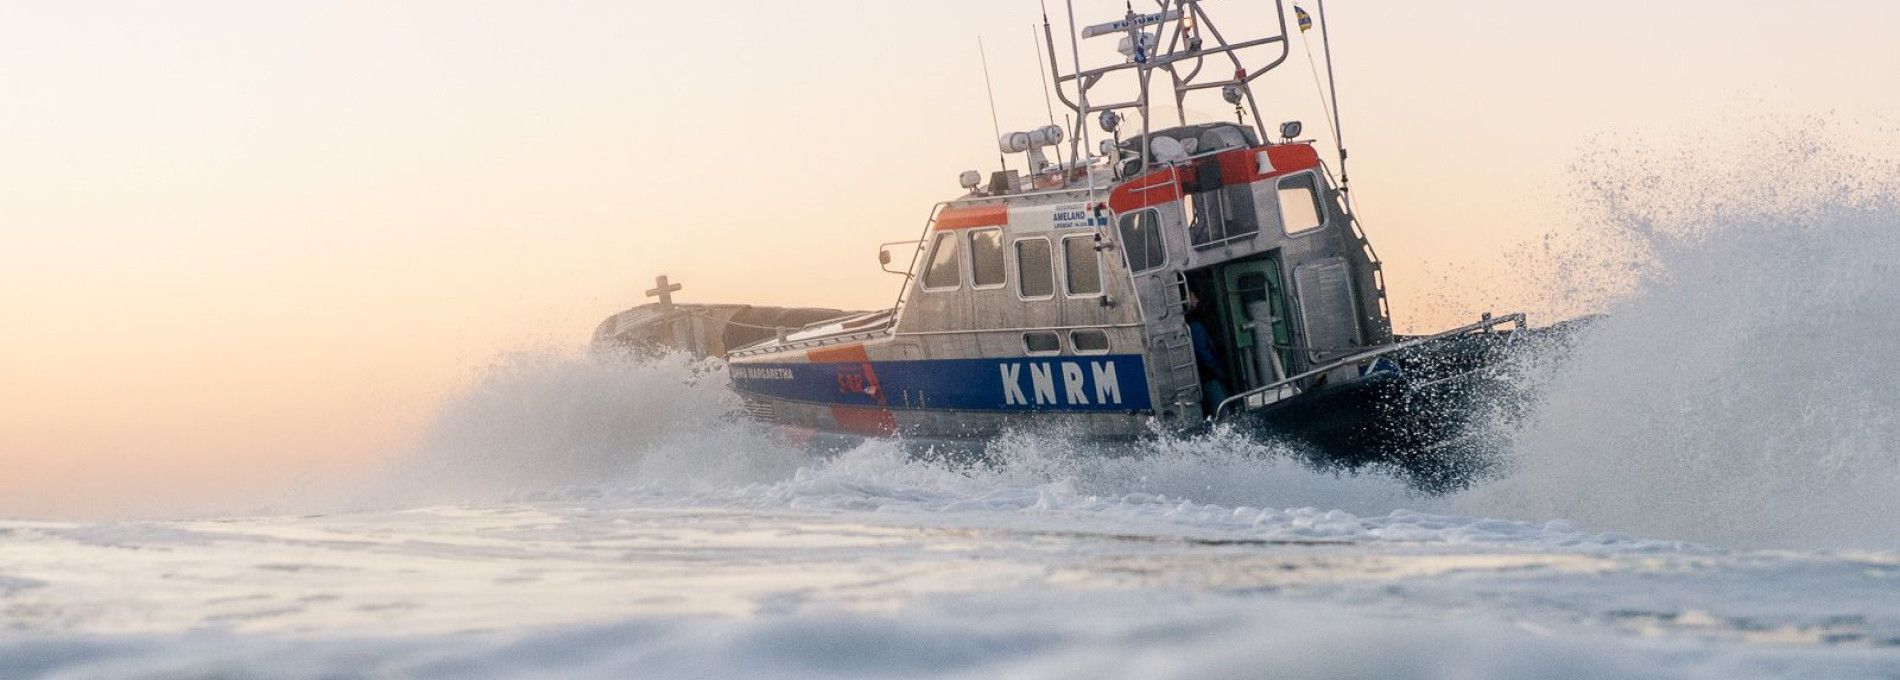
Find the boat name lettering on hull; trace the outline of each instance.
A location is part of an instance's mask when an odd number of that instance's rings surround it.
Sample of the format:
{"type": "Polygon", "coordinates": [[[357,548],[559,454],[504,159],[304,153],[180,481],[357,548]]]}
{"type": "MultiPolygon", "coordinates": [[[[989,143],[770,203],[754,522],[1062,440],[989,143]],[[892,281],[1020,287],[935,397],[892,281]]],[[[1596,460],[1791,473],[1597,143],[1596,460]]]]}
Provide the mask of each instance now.
{"type": "Polygon", "coordinates": [[[1116,363],[1109,361],[1090,361],[1085,372],[1084,362],[1026,362],[1005,362],[998,366],[1005,406],[1077,406],[1122,404],[1122,393],[1116,363]]]}
{"type": "Polygon", "coordinates": [[[743,380],[761,380],[788,381],[794,379],[794,373],[788,368],[740,366],[734,366],[732,370],[732,378],[743,380]]]}
{"type": "Polygon", "coordinates": [[[1104,216],[1100,216],[1086,204],[1073,204],[1056,207],[1051,215],[1051,225],[1055,230],[1106,226],[1108,219],[1104,216]]]}
{"type": "Polygon", "coordinates": [[[1144,361],[1139,354],[1074,357],[1036,357],[733,365],[730,373],[734,388],[754,395],[800,402],[894,410],[913,409],[989,411],[1080,411],[1125,412],[1147,410],[1151,404],[1144,361]]]}

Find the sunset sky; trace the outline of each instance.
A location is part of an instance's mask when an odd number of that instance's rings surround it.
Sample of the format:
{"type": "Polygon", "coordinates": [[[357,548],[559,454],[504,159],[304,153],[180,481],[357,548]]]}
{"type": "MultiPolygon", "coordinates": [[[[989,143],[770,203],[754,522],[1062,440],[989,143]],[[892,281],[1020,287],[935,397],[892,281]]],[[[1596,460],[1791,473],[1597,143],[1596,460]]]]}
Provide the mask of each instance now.
{"type": "MultiPolygon", "coordinates": [[[[873,307],[889,303],[899,279],[878,271],[875,244],[914,237],[933,202],[957,195],[957,174],[997,162],[976,39],[985,40],[1003,127],[1017,130],[1047,123],[1031,32],[1040,14],[1031,0],[918,3],[655,2],[6,2],[0,16],[0,515],[61,516],[164,510],[240,485],[276,484],[365,465],[402,449],[428,423],[432,405],[509,351],[577,348],[604,315],[635,304],[660,272],[686,284],[681,300],[873,307]]],[[[1897,135],[1873,121],[1900,107],[1900,64],[1891,35],[1900,18],[1895,3],[1724,1],[1545,3],[1493,0],[1430,3],[1336,0],[1328,5],[1354,185],[1370,237],[1384,258],[1400,329],[1426,331],[1484,311],[1523,308],[1535,297],[1509,269],[1514,258],[1567,213],[1574,164],[1611,146],[1791,120],[1834,120],[1844,135],[1889,142],[1897,135]]],[[[1296,37],[1290,62],[1266,80],[1264,110],[1328,141],[1303,43],[1296,37]]],[[[1230,34],[1269,22],[1271,3],[1208,2],[1230,34]]],[[[1118,18],[1121,2],[1079,1],[1082,24],[1118,18]]],[[[1100,64],[1115,46],[1111,37],[1085,43],[1085,60],[1100,64]]],[[[1189,107],[1206,118],[1227,118],[1229,108],[1214,98],[1189,107]]]]}

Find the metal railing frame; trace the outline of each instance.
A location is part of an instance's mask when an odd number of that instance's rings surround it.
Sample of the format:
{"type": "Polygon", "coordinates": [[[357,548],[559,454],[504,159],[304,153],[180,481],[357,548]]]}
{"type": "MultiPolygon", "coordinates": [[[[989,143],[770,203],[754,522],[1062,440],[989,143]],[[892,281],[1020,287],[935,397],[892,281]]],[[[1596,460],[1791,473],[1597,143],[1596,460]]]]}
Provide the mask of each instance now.
{"type": "MultiPolygon", "coordinates": [[[[1085,130],[1091,114],[1105,110],[1136,109],[1142,114],[1143,153],[1137,175],[1153,162],[1151,143],[1152,126],[1150,81],[1157,69],[1168,72],[1181,124],[1185,125],[1185,97],[1193,91],[1239,85],[1262,141],[1271,138],[1250,83],[1283,64],[1290,55],[1290,37],[1286,21],[1284,0],[1274,0],[1277,35],[1229,44],[1197,0],[1156,0],[1161,13],[1167,13],[1171,6],[1183,11],[1184,18],[1191,17],[1196,31],[1208,33],[1214,44],[1190,51],[1178,51],[1188,30],[1181,19],[1165,19],[1152,25],[1156,34],[1169,36],[1161,54],[1144,62],[1127,62],[1064,74],[1055,53],[1052,28],[1046,18],[1043,25],[1051,75],[1057,98],[1076,114],[1076,131],[1085,130]],[[1108,74],[1134,69],[1139,95],[1133,100],[1103,104],[1088,104],[1087,93],[1108,74]],[[1235,77],[1198,82],[1206,58],[1226,56],[1235,68],[1235,77]],[[1263,67],[1249,69],[1239,58],[1238,51],[1277,43],[1280,52],[1263,67]],[[1072,81],[1077,89],[1074,100],[1062,87],[1072,81]],[[1192,68],[1183,73],[1176,66],[1192,61],[1192,68]]],[[[1083,137],[1071,134],[1072,156],[1094,155],[1094,149],[1079,149],[1083,137]]],[[[1131,26],[1126,33],[1136,41],[1148,26],[1131,26]]],[[[1070,35],[1072,41],[1082,40],[1080,36],[1070,35]]]]}
{"type": "Polygon", "coordinates": [[[1405,341],[1342,358],[1287,378],[1233,395],[1224,400],[1217,406],[1213,415],[1217,419],[1224,417],[1228,412],[1230,406],[1237,403],[1244,405],[1246,398],[1291,386],[1300,381],[1316,377],[1346,366],[1371,360],[1397,352],[1451,337],[1478,331],[1491,332],[1498,326],[1508,323],[1514,324],[1514,331],[1523,332],[1527,326],[1527,316],[1520,312],[1494,317],[1487,312],[1480,321],[1425,337],[1405,341]]]}

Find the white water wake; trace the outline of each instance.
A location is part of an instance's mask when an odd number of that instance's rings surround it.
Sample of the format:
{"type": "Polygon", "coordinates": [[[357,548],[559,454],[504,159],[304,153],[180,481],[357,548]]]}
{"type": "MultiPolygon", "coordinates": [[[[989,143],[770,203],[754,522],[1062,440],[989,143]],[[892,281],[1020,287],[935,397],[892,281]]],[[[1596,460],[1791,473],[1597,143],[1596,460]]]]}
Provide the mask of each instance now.
{"type": "MultiPolygon", "coordinates": [[[[1571,235],[1571,247],[1600,266],[1559,270],[1606,277],[1596,285],[1625,291],[1578,339],[1553,381],[1538,387],[1536,417],[1520,434],[1505,478],[1477,489],[1463,503],[1469,511],[1520,517],[1562,517],[1639,534],[1751,547],[1900,549],[1900,375],[1900,192],[1900,166],[1864,159],[1809,139],[1694,148],[1675,158],[1598,157],[1580,167],[1588,181],[1584,204],[1597,208],[1586,228],[1571,235]]],[[[1554,288],[1590,288],[1572,280],[1554,288]]]]}
{"type": "Polygon", "coordinates": [[[1610,272],[1609,316],[1590,329],[1546,385],[1502,476],[1454,498],[1425,497],[1393,477],[1314,472],[1283,450],[1225,431],[1110,451],[1078,445],[1059,434],[1021,432],[993,444],[981,462],[939,461],[882,441],[819,458],[743,421],[718,365],[539,354],[506,358],[444,406],[425,440],[342,512],[165,522],[0,522],[0,670],[36,678],[329,677],[1251,677],[1268,668],[1287,677],[1886,677],[1900,666],[1900,555],[1839,552],[1840,548],[1895,546],[1894,367],[1880,360],[1892,341],[1900,289],[1881,266],[1900,255],[1890,194],[1853,187],[1825,199],[1729,200],[1718,182],[1687,210],[1627,185],[1604,188],[1605,229],[1582,232],[1621,266],[1561,270],[1610,272]],[[1749,546],[1812,546],[1829,553],[1752,552],[1631,536],[1749,546]]]}
{"type": "Polygon", "coordinates": [[[991,443],[980,460],[939,460],[892,441],[872,441],[826,457],[787,443],[740,417],[717,363],[692,363],[680,357],[638,360],[607,356],[562,357],[539,354],[512,358],[493,367],[478,383],[445,406],[420,450],[394,466],[379,505],[398,508],[430,503],[613,498],[761,509],[781,508],[930,513],[1086,513],[1128,520],[1162,518],[1184,526],[1237,527],[1235,516],[1258,518],[1285,510],[1338,517],[1443,509],[1446,505],[1383,475],[1358,476],[1312,471],[1282,449],[1224,430],[1193,438],[1165,437],[1134,448],[1098,449],[1052,433],[1021,432],[991,443]]]}

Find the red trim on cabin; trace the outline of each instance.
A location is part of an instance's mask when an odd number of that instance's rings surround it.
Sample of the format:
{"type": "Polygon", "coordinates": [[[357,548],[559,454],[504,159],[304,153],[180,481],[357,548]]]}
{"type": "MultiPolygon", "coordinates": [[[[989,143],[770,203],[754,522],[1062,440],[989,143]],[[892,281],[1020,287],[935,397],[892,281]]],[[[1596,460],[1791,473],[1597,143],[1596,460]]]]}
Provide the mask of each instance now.
{"type": "Polygon", "coordinates": [[[1007,225],[1008,221],[1008,207],[1002,204],[961,207],[947,207],[938,213],[934,226],[934,230],[948,230],[1007,225]]]}
{"type": "Polygon", "coordinates": [[[1265,179],[1317,167],[1319,163],[1319,154],[1310,144],[1280,145],[1231,150],[1217,155],[1221,168],[1223,184],[1230,185],[1256,182],[1265,179]],[[1263,173],[1258,171],[1258,155],[1261,151],[1268,154],[1273,170],[1263,173]]]}
{"type": "MultiPolygon", "coordinates": [[[[1234,149],[1215,154],[1214,159],[1221,165],[1221,178],[1224,186],[1247,184],[1319,166],[1319,154],[1310,144],[1288,144],[1234,149]],[[1272,166],[1272,172],[1259,172],[1258,153],[1267,153],[1272,166]]],[[[1111,209],[1118,214],[1179,200],[1182,194],[1179,183],[1192,182],[1197,174],[1193,164],[1181,166],[1178,173],[1162,168],[1123,183],[1113,190],[1109,201],[1111,209]]]]}
{"type": "Polygon", "coordinates": [[[1109,203],[1111,210],[1118,214],[1179,200],[1180,195],[1178,184],[1173,179],[1173,173],[1167,169],[1161,169],[1118,185],[1111,193],[1109,203]]]}

